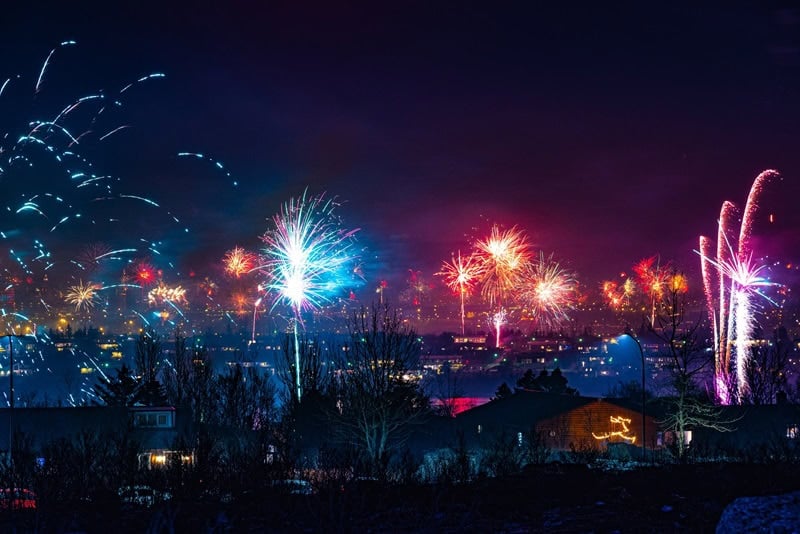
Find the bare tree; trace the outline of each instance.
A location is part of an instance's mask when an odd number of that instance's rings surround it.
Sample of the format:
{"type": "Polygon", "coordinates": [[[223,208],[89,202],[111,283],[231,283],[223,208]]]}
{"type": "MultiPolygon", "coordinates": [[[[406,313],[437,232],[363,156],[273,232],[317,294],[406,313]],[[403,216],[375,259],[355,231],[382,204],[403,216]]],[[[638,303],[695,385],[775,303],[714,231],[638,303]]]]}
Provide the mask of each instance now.
{"type": "Polygon", "coordinates": [[[435,411],[440,415],[453,418],[457,413],[457,400],[464,395],[464,392],[458,372],[453,370],[449,364],[442,365],[441,371],[428,380],[426,386],[426,390],[431,398],[436,400],[435,411]]]}
{"type": "Polygon", "coordinates": [[[135,362],[137,374],[144,380],[155,380],[158,372],[158,367],[162,352],[161,337],[151,327],[141,332],[136,342],[135,351],[135,362]]]}
{"type": "Polygon", "coordinates": [[[162,373],[162,378],[168,402],[175,406],[183,406],[188,405],[190,385],[192,374],[192,361],[186,346],[186,338],[181,334],[180,330],[176,328],[175,333],[175,349],[173,357],[169,361],[162,373]]]}
{"type": "Polygon", "coordinates": [[[294,344],[298,342],[299,359],[301,363],[300,382],[300,389],[303,395],[310,394],[315,398],[326,393],[331,381],[331,367],[325,364],[323,345],[318,338],[311,339],[305,336],[296,338],[292,335],[287,335],[283,347],[283,360],[278,364],[277,375],[284,387],[288,407],[298,404],[296,381],[296,355],[294,344]]]}
{"type": "Polygon", "coordinates": [[[205,347],[196,347],[186,348],[186,338],[176,331],[175,353],[169,365],[162,374],[168,402],[175,406],[185,406],[191,408],[194,420],[198,422],[206,422],[214,407],[214,376],[211,366],[211,362],[205,347]]]}
{"type": "MultiPolygon", "coordinates": [[[[723,421],[721,409],[713,404],[700,386],[700,378],[713,366],[713,354],[702,345],[700,338],[700,315],[695,319],[686,318],[686,294],[678,283],[668,283],[663,304],[658,314],[654,315],[654,322],[646,319],[649,331],[659,339],[663,347],[661,356],[667,358],[670,384],[674,396],[665,399],[668,406],[668,414],[661,423],[675,434],[674,445],[679,458],[685,458],[689,445],[687,431],[698,428],[705,428],[724,432],[732,430],[729,425],[733,421],[723,421]]],[[[669,279],[683,279],[683,274],[673,270],[669,279]]]]}
{"type": "Polygon", "coordinates": [[[240,365],[235,365],[229,369],[227,373],[217,376],[217,383],[219,399],[217,418],[222,425],[244,430],[257,430],[267,426],[274,414],[275,389],[268,376],[261,374],[253,367],[244,368],[240,365]]]}
{"type": "Polygon", "coordinates": [[[746,374],[749,387],[747,393],[739,400],[747,404],[771,404],[776,402],[778,393],[788,391],[787,369],[789,364],[789,357],[792,347],[785,328],[781,327],[774,332],[772,339],[768,343],[752,347],[751,356],[747,361],[746,374]]]}
{"type": "Polygon", "coordinates": [[[399,318],[396,311],[386,306],[374,305],[369,311],[364,307],[352,317],[349,345],[345,349],[341,368],[337,374],[339,423],[337,427],[342,441],[360,450],[371,469],[378,473],[388,465],[391,450],[400,449],[407,439],[412,425],[427,410],[428,400],[421,391],[419,385],[408,377],[408,372],[419,357],[420,345],[416,333],[399,318]]]}

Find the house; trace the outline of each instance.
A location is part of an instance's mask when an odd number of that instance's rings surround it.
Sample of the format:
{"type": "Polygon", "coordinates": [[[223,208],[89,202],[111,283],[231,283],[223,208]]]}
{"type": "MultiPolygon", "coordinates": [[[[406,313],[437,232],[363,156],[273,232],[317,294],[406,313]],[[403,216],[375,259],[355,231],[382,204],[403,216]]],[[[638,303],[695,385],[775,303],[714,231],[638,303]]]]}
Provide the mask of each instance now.
{"type": "Polygon", "coordinates": [[[139,465],[143,468],[158,468],[176,461],[190,464],[194,462],[192,447],[192,418],[188,409],[169,407],[138,407],[87,406],[83,407],[52,407],[0,409],[0,451],[8,452],[12,425],[16,444],[22,440],[35,451],[42,451],[45,446],[62,439],[76,440],[83,434],[88,433],[95,436],[128,435],[133,443],[138,444],[139,465]]]}
{"type": "MultiPolygon", "coordinates": [[[[567,395],[561,395],[523,390],[517,390],[515,394],[488,403],[463,412],[455,418],[455,429],[462,433],[468,446],[483,446],[503,436],[516,436],[520,442],[533,430],[550,450],[570,450],[574,448],[593,448],[604,449],[611,443],[625,443],[640,446],[642,442],[643,421],[641,408],[620,399],[604,399],[567,395]]],[[[644,420],[647,448],[657,447],[658,426],[654,417],[646,415],[644,420]]]]}
{"type": "MultiPolygon", "coordinates": [[[[663,449],[675,441],[674,429],[664,428],[664,422],[670,403],[658,400],[648,403],[644,419],[640,404],[621,399],[605,399],[545,393],[518,389],[514,394],[465,411],[454,418],[447,437],[452,445],[453,437],[461,433],[468,447],[486,447],[500,439],[516,438],[520,444],[533,432],[544,446],[553,451],[584,450],[589,447],[604,450],[613,444],[622,443],[640,447],[644,428],[646,448],[652,450],[663,449]]],[[[718,406],[712,410],[717,427],[686,426],[684,440],[698,454],[744,456],[766,459],[795,458],[800,454],[800,405],[784,403],[769,405],[718,406]]],[[[442,430],[437,446],[447,443],[442,430]]]]}

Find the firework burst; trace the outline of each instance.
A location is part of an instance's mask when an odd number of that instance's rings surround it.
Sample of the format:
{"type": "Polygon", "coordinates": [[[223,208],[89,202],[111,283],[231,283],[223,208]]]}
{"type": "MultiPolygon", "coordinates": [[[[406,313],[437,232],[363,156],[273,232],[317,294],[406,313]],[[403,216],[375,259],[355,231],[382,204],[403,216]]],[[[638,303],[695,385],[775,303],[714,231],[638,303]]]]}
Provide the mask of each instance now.
{"type": "Polygon", "coordinates": [[[264,288],[274,294],[274,305],[284,303],[292,309],[294,317],[295,353],[297,400],[301,397],[299,345],[297,341],[298,323],[302,323],[302,311],[320,307],[341,290],[345,282],[352,279],[352,269],[348,267],[354,262],[354,237],[358,230],[344,230],[335,210],[338,205],[333,199],[326,199],[324,195],[309,197],[305,193],[300,197],[291,199],[283,205],[281,211],[272,218],[274,228],[265,233],[261,238],[264,244],[264,264],[259,267],[268,278],[264,288]]]}
{"type": "Polygon", "coordinates": [[[569,320],[569,311],[574,309],[577,298],[577,282],[573,274],[562,267],[551,255],[546,257],[541,252],[538,259],[529,263],[525,269],[518,298],[529,310],[537,324],[542,327],[554,328],[569,320]]]}
{"type": "Polygon", "coordinates": [[[452,291],[460,296],[462,336],[465,334],[465,298],[473,292],[477,278],[481,273],[481,266],[472,255],[463,258],[459,250],[456,256],[452,256],[451,262],[444,262],[440,271],[434,274],[443,277],[445,283],[452,291]]]}
{"type": "Polygon", "coordinates": [[[510,292],[516,288],[524,266],[530,258],[529,246],[525,234],[515,226],[507,230],[502,230],[499,226],[494,225],[489,236],[476,242],[474,254],[480,269],[481,294],[488,302],[491,307],[496,303],[500,305],[510,292]]]}
{"type": "Polygon", "coordinates": [[[644,294],[649,297],[651,310],[650,321],[650,325],[654,324],[657,304],[664,297],[665,291],[669,288],[670,274],[671,269],[669,264],[661,265],[660,260],[658,256],[651,256],[651,257],[643,259],[633,266],[633,271],[639,286],[644,294]]]}
{"type": "Polygon", "coordinates": [[[161,306],[165,304],[179,305],[183,305],[187,304],[186,294],[186,290],[179,285],[173,286],[169,286],[162,282],[159,282],[159,284],[148,292],[147,298],[149,306],[161,306]]]}
{"type": "Polygon", "coordinates": [[[102,286],[91,282],[84,283],[79,279],[78,285],[70,286],[64,296],[65,302],[75,305],[75,311],[82,311],[87,312],[93,308],[97,296],[97,292],[102,286]]]}
{"type": "Polygon", "coordinates": [[[139,261],[133,268],[133,278],[137,284],[143,287],[151,286],[156,283],[158,276],[157,270],[149,263],[145,261],[139,261]]]}
{"type": "Polygon", "coordinates": [[[237,246],[227,252],[223,258],[223,262],[225,271],[228,275],[238,279],[242,276],[253,271],[257,265],[257,256],[241,247],[237,246]]]}
{"type": "MultiPolygon", "coordinates": [[[[636,292],[636,283],[630,278],[626,278],[622,283],[612,280],[604,281],[601,285],[601,292],[606,303],[609,307],[615,310],[619,310],[629,305],[632,297],[636,292]]],[[[624,272],[621,276],[625,277],[624,272]]]]}

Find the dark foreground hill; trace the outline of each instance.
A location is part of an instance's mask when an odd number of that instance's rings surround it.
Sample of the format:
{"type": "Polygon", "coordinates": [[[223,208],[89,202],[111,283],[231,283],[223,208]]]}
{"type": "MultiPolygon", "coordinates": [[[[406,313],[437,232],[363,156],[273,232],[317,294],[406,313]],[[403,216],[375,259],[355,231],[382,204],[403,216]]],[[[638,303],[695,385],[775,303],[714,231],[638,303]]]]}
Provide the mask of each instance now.
{"type": "Polygon", "coordinates": [[[106,502],[40,503],[37,511],[2,512],[2,532],[116,532],[402,532],[713,532],[725,506],[738,497],[787,493],[800,489],[800,464],[712,464],[650,467],[629,471],[605,471],[580,465],[551,464],[528,469],[522,475],[501,479],[484,479],[461,485],[454,484],[398,486],[368,480],[325,488],[312,495],[284,494],[271,488],[233,496],[230,503],[211,498],[193,501],[174,500],[147,508],[122,503],[110,497],[106,502]]]}

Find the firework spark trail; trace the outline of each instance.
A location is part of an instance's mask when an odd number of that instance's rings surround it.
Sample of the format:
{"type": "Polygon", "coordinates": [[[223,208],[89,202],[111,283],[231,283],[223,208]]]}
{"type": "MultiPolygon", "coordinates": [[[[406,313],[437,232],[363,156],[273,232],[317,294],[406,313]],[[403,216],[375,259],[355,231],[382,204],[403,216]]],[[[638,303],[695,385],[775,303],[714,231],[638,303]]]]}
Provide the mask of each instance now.
{"type": "Polygon", "coordinates": [[[507,313],[505,309],[501,308],[497,312],[492,315],[492,323],[494,327],[496,335],[496,348],[500,348],[501,346],[500,336],[501,332],[501,327],[505,322],[507,317],[507,313]]]}
{"type": "Polygon", "coordinates": [[[705,269],[709,263],[716,267],[717,275],[713,280],[704,274],[704,287],[709,308],[718,307],[712,321],[715,331],[715,384],[717,399],[722,405],[740,401],[749,390],[749,385],[745,374],[754,323],[752,298],[755,294],[766,298],[759,288],[772,284],[760,275],[765,267],[754,263],[751,239],[753,223],[758,210],[758,201],[765,185],[771,180],[780,176],[777,171],[769,169],[759,174],[755,179],[749,192],[738,233],[738,241],[731,243],[736,236],[733,226],[737,209],[731,201],[723,202],[718,223],[716,257],[711,259],[712,244],[702,237],[700,243],[701,269],[705,269]],[[714,284],[718,284],[718,300],[714,300],[714,284]],[[735,382],[730,376],[732,369],[736,374],[735,382]]]}
{"type": "MultiPolygon", "coordinates": [[[[90,151],[93,143],[84,143],[84,138],[99,142],[129,127],[97,121],[102,110],[122,107],[122,98],[107,98],[102,90],[60,104],[54,109],[40,97],[49,87],[49,70],[62,47],[75,45],[75,41],[64,41],[49,51],[35,80],[31,109],[45,114],[45,119],[25,121],[17,133],[10,130],[0,134],[0,174],[8,183],[25,190],[6,193],[7,205],[0,223],[0,233],[9,255],[18,265],[26,277],[10,275],[19,289],[19,280],[27,279],[29,285],[43,279],[45,270],[51,283],[75,276],[68,269],[51,269],[55,266],[76,267],[84,271],[97,269],[98,259],[61,257],[65,249],[64,244],[72,241],[78,236],[108,232],[106,239],[118,241],[118,250],[142,251],[138,249],[122,249],[133,236],[121,232],[128,217],[139,217],[137,210],[119,209],[113,212],[125,217],[108,218],[106,212],[113,209],[125,199],[133,199],[159,209],[159,203],[144,196],[133,194],[122,195],[112,189],[112,185],[122,180],[107,175],[99,176],[93,173],[93,162],[88,158],[72,150],[73,145],[90,151]],[[85,137],[94,130],[105,131],[105,135],[85,137]],[[107,220],[116,225],[100,225],[107,220]],[[43,185],[49,192],[38,191],[43,185]]],[[[161,72],[142,76],[120,89],[118,95],[128,92],[134,85],[165,76],[161,72]]],[[[0,96],[11,96],[12,81],[21,78],[16,76],[1,80],[0,96]]],[[[167,226],[152,217],[154,231],[160,232],[167,226]]],[[[41,298],[36,305],[47,311],[51,306],[41,298]]],[[[151,239],[149,249],[155,254],[161,254],[151,239]]],[[[179,218],[167,212],[177,224],[179,218]]],[[[15,102],[14,110],[24,109],[15,102]]],[[[82,309],[88,305],[77,304],[82,309]]]]}
{"type": "Polygon", "coordinates": [[[757,295],[772,302],[760,289],[776,285],[761,275],[766,269],[766,265],[755,265],[751,255],[741,262],[736,255],[731,254],[732,258],[730,262],[719,264],[710,259],[718,268],[722,276],[731,280],[730,308],[729,313],[732,318],[730,334],[735,340],[736,359],[735,363],[736,379],[736,395],[738,400],[748,393],[749,389],[746,372],[750,354],[749,350],[754,324],[754,312],[752,302],[752,296],[757,295]]]}
{"type": "MultiPolygon", "coordinates": [[[[718,345],[720,352],[720,361],[723,370],[718,377],[718,382],[730,383],[728,375],[730,369],[731,347],[729,340],[730,327],[728,317],[733,317],[728,310],[730,290],[727,286],[725,278],[719,273],[719,338],[718,345]]],[[[717,263],[726,263],[731,261],[728,232],[731,227],[731,222],[735,217],[737,209],[731,201],[725,201],[722,205],[718,222],[717,253],[716,259],[717,263]]],[[[730,403],[730,395],[727,391],[729,386],[725,385],[725,394],[730,403]]]]}
{"type": "Polygon", "coordinates": [[[713,288],[719,283],[719,272],[712,269],[708,258],[712,257],[713,253],[713,244],[711,240],[705,236],[700,236],[699,241],[699,252],[701,256],[701,273],[708,314],[713,331],[713,348],[715,355],[715,368],[719,368],[719,334],[716,314],[714,313],[715,307],[713,288]]]}
{"type": "MultiPolygon", "coordinates": [[[[227,170],[227,169],[222,162],[213,159],[204,154],[200,153],[192,152],[180,152],[176,155],[179,157],[186,157],[204,160],[209,162],[220,171],[225,173],[225,177],[231,178],[231,172],[227,170]]],[[[237,180],[233,180],[231,184],[235,187],[239,187],[239,183],[237,180]]]]}
{"type": "Polygon", "coordinates": [[[713,242],[705,236],[699,236],[699,251],[701,258],[701,273],[703,281],[703,285],[709,319],[712,326],[714,359],[714,387],[718,401],[726,405],[730,403],[730,394],[727,381],[721,370],[727,369],[720,345],[721,339],[720,327],[715,310],[714,288],[722,284],[721,275],[718,269],[711,269],[713,265],[709,259],[713,256],[713,242]]]}
{"type": "Polygon", "coordinates": [[[758,199],[765,185],[771,180],[780,176],[776,170],[769,169],[762,172],[757,176],[752,185],[745,205],[739,234],[737,255],[740,261],[744,261],[752,254],[751,241],[752,228],[753,220],[758,209],[758,199]]]}
{"type": "Polygon", "coordinates": [[[569,311],[575,308],[577,293],[577,283],[573,274],[562,267],[554,258],[552,254],[546,257],[541,252],[538,259],[529,263],[525,268],[518,297],[524,305],[529,306],[537,324],[541,327],[554,328],[569,320],[569,311]]]}
{"type": "Polygon", "coordinates": [[[335,212],[337,205],[334,199],[326,199],[324,194],[310,197],[304,192],[302,196],[290,199],[272,219],[274,228],[266,232],[261,238],[265,246],[264,253],[265,263],[258,268],[267,276],[266,290],[274,293],[273,309],[279,302],[289,305],[293,312],[293,329],[295,341],[295,356],[297,397],[299,402],[302,395],[298,333],[298,324],[302,324],[302,311],[320,307],[332,297],[352,275],[352,269],[347,268],[355,259],[353,253],[354,237],[358,230],[345,230],[335,212]]]}
{"type": "Polygon", "coordinates": [[[72,40],[68,40],[60,43],[58,47],[53,48],[48,55],[43,64],[34,89],[35,93],[38,93],[40,90],[44,75],[46,70],[53,55],[56,51],[59,48],[72,45],[76,45],[76,42],[72,40]]]}
{"type": "Polygon", "coordinates": [[[452,256],[450,263],[444,262],[440,271],[434,274],[444,278],[445,283],[453,292],[457,292],[460,297],[461,325],[462,335],[465,335],[465,297],[469,295],[473,291],[475,282],[481,273],[481,266],[472,255],[463,258],[459,249],[457,256],[452,256]]]}

